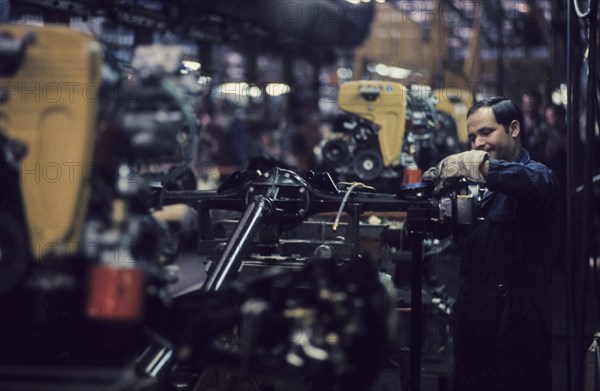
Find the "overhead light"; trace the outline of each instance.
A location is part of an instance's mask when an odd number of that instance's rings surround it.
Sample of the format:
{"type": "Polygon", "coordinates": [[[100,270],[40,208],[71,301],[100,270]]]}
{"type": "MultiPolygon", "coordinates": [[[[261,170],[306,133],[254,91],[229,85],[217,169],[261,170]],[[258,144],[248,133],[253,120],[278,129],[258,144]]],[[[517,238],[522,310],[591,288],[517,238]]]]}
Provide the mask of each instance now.
{"type": "Polygon", "coordinates": [[[396,79],[404,79],[408,77],[412,73],[410,70],[397,67],[388,67],[390,68],[389,72],[389,76],[396,79]]]}
{"type": "Polygon", "coordinates": [[[193,61],[182,61],[183,66],[187,69],[188,69],[192,71],[196,71],[201,68],[201,64],[199,62],[193,61]]]}
{"type": "Polygon", "coordinates": [[[389,68],[387,65],[383,64],[377,64],[375,67],[375,72],[380,75],[383,76],[388,76],[389,74],[389,68]]]}
{"type": "Polygon", "coordinates": [[[522,1],[516,1],[514,5],[515,9],[519,12],[524,14],[528,14],[531,10],[531,7],[526,2],[522,1]]]}
{"type": "Polygon", "coordinates": [[[256,86],[251,86],[248,88],[247,95],[248,96],[255,99],[260,97],[262,96],[262,92],[260,88],[256,86]]]}
{"type": "Polygon", "coordinates": [[[217,89],[217,92],[221,94],[226,94],[239,95],[241,96],[247,94],[248,84],[244,82],[230,82],[221,84],[217,89]]]}
{"type": "Polygon", "coordinates": [[[555,89],[552,93],[551,97],[554,104],[566,106],[568,103],[568,99],[567,88],[566,84],[562,83],[559,88],[555,89]]]}
{"type": "Polygon", "coordinates": [[[253,99],[258,98],[263,94],[260,88],[254,85],[250,85],[245,82],[230,82],[221,84],[217,89],[217,93],[227,95],[234,95],[253,98],[253,99]]]}
{"type": "Polygon", "coordinates": [[[373,71],[381,76],[394,78],[397,79],[404,79],[408,77],[412,74],[412,70],[408,69],[392,66],[380,63],[370,68],[374,70],[373,71]]]}
{"type": "Polygon", "coordinates": [[[289,93],[291,90],[289,85],[282,83],[269,83],[265,88],[266,93],[271,96],[280,96],[289,93]]]}

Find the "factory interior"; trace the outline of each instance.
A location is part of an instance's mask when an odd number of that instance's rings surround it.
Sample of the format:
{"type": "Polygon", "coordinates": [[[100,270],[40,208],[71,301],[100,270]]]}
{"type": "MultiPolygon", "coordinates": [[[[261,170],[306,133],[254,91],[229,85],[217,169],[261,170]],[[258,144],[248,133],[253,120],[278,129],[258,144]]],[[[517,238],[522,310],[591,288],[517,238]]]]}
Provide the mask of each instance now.
{"type": "Polygon", "coordinates": [[[228,391],[325,390],[406,391],[600,391],[600,40],[598,0],[0,0],[0,391],[228,391]],[[504,124],[494,103],[499,95],[520,113],[504,124]],[[472,270],[482,270],[493,291],[474,291],[472,270]],[[475,125],[486,113],[501,130],[475,125]],[[519,318],[511,318],[526,303],[541,303],[519,318]],[[520,157],[503,158],[501,145],[514,147],[520,157]],[[500,307],[498,323],[483,321],[500,307]],[[542,274],[543,284],[528,278],[542,274]]]}

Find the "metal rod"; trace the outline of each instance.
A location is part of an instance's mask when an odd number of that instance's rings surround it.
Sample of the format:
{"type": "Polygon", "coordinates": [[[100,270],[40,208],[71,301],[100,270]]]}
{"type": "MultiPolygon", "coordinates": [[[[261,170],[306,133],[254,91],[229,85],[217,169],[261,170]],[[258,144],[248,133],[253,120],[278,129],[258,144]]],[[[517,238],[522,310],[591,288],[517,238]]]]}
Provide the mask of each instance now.
{"type": "Polygon", "coordinates": [[[422,313],[422,283],[423,241],[422,235],[415,235],[412,239],[411,286],[411,307],[410,330],[410,342],[411,362],[410,371],[411,375],[410,380],[410,391],[420,391],[421,381],[421,335],[422,313]]]}
{"type": "MultiPolygon", "coordinates": [[[[496,21],[497,39],[497,60],[496,79],[497,95],[503,96],[504,92],[503,86],[504,84],[504,64],[503,60],[504,56],[503,27],[503,21],[504,15],[502,6],[502,2],[498,0],[497,9],[496,21]]],[[[483,7],[483,3],[481,6],[483,7]]]]}
{"type": "Polygon", "coordinates": [[[270,200],[262,196],[256,196],[248,206],[231,236],[224,250],[212,272],[202,287],[202,291],[207,292],[217,291],[229,277],[232,271],[236,270],[245,252],[253,240],[255,235],[260,228],[261,224],[271,211],[271,204],[270,200]]]}
{"type": "MultiPolygon", "coordinates": [[[[580,302],[582,303],[579,331],[580,338],[585,339],[586,330],[587,304],[587,296],[588,280],[587,265],[592,253],[593,210],[593,185],[592,181],[594,160],[592,151],[594,134],[596,97],[596,17],[598,5],[597,1],[591,1],[589,11],[591,16],[588,21],[588,51],[587,61],[588,69],[587,82],[585,143],[584,144],[583,180],[584,189],[581,206],[584,212],[582,218],[582,227],[580,269],[579,273],[583,279],[582,284],[583,290],[580,302]]],[[[586,363],[585,352],[578,355],[578,374],[576,384],[576,389],[583,389],[586,363]]]]}
{"type": "Polygon", "coordinates": [[[572,40],[573,32],[573,25],[572,4],[571,0],[567,0],[567,62],[566,66],[567,80],[567,132],[566,187],[567,185],[566,194],[566,254],[567,269],[566,310],[565,323],[567,336],[566,343],[566,384],[565,391],[571,391],[572,383],[572,363],[571,340],[571,309],[573,305],[573,277],[574,273],[573,256],[573,231],[571,228],[573,225],[573,195],[571,189],[573,189],[573,154],[574,144],[573,113],[574,109],[573,100],[573,59],[573,44],[572,40]]]}
{"type": "Polygon", "coordinates": [[[595,358],[595,368],[594,372],[595,384],[595,391],[600,391],[600,337],[596,337],[595,358]]]}
{"type": "Polygon", "coordinates": [[[348,203],[349,212],[348,225],[347,230],[347,234],[350,238],[351,250],[352,256],[355,257],[359,255],[360,247],[360,214],[361,210],[360,207],[361,205],[357,203],[348,203]]]}

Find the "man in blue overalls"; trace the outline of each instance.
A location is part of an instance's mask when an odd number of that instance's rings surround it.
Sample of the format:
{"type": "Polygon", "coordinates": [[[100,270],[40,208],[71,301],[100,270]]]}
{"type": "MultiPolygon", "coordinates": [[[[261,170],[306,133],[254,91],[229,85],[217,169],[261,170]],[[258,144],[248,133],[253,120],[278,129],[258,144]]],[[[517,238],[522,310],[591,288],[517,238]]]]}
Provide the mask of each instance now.
{"type": "Polygon", "coordinates": [[[494,97],[478,102],[467,113],[468,136],[473,150],[449,156],[424,175],[424,180],[435,180],[437,193],[454,178],[461,177],[484,184],[488,190],[482,198],[481,205],[483,219],[473,224],[463,245],[460,270],[461,288],[455,311],[455,391],[548,391],[552,389],[551,361],[551,306],[549,294],[550,268],[557,254],[558,233],[560,228],[558,184],[553,174],[544,164],[533,161],[521,145],[520,133],[524,119],[519,108],[511,101],[501,97],[494,97]]]}

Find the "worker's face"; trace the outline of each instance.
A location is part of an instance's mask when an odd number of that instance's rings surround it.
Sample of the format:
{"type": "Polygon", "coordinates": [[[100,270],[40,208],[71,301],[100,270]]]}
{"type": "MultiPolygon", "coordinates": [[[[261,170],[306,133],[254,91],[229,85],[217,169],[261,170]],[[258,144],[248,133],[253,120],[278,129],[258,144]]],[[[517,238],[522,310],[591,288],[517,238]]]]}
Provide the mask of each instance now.
{"type": "Polygon", "coordinates": [[[511,161],[515,161],[520,149],[520,142],[519,138],[520,128],[518,121],[513,121],[510,125],[507,133],[503,125],[497,123],[491,107],[481,107],[467,118],[467,126],[468,136],[473,150],[482,150],[488,152],[491,158],[500,160],[511,161]]]}
{"type": "Polygon", "coordinates": [[[553,108],[551,107],[550,107],[545,110],[545,114],[546,122],[551,125],[556,125],[557,121],[557,116],[553,108]]]}
{"type": "Polygon", "coordinates": [[[533,112],[536,108],[537,104],[537,100],[533,96],[527,95],[523,95],[522,98],[522,102],[521,107],[523,111],[524,112],[529,113],[533,112]]]}

